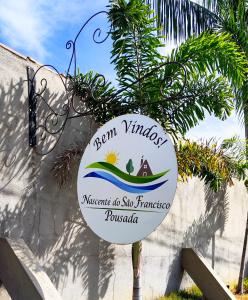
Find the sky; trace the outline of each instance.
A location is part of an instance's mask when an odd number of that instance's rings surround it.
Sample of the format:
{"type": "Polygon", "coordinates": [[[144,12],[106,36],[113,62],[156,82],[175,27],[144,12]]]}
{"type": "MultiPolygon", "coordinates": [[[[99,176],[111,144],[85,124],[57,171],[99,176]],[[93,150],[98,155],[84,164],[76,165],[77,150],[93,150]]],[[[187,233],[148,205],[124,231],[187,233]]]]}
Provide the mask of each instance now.
{"type": "MultiPolygon", "coordinates": [[[[65,72],[68,66],[71,53],[65,46],[68,40],[74,39],[84,22],[93,14],[102,10],[106,10],[107,0],[99,0],[95,1],[89,0],[9,0],[0,0],[0,42],[10,47],[23,55],[31,57],[42,64],[50,64],[57,68],[61,73],[65,72]]],[[[98,27],[102,27],[102,34],[108,30],[108,25],[105,14],[98,16],[89,23],[78,39],[77,50],[78,66],[81,72],[93,70],[105,75],[108,80],[114,81],[115,75],[113,67],[110,63],[110,57],[111,43],[110,38],[102,44],[95,44],[92,40],[93,31],[98,27]]],[[[193,139],[209,138],[214,137],[218,139],[228,138],[234,135],[239,135],[242,139],[244,136],[244,129],[234,112],[231,118],[223,122],[213,117],[208,116],[205,120],[188,132],[187,137],[193,139]]]]}

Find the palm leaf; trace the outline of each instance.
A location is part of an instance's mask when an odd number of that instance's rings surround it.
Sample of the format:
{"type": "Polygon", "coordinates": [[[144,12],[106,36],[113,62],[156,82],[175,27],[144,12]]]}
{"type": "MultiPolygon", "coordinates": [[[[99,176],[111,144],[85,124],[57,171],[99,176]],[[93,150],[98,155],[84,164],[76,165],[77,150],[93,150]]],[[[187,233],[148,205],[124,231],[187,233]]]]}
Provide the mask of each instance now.
{"type": "Polygon", "coordinates": [[[205,1],[204,6],[189,0],[147,0],[146,3],[150,4],[153,8],[156,16],[157,16],[158,25],[161,29],[167,40],[172,40],[177,43],[188,38],[189,37],[194,34],[197,35],[203,31],[207,29],[211,28],[215,26],[218,20],[218,16],[214,13],[216,5],[215,1],[205,1]]]}

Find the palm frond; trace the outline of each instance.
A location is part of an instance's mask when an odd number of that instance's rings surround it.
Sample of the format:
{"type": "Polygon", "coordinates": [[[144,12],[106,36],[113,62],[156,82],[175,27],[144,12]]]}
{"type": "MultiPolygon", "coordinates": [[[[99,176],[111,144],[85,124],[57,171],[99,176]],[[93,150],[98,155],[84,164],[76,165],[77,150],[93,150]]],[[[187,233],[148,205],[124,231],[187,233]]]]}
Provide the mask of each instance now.
{"type": "Polygon", "coordinates": [[[219,71],[227,78],[228,78],[234,88],[238,88],[242,87],[247,77],[248,68],[246,55],[232,39],[230,34],[226,33],[218,33],[207,31],[196,37],[191,37],[185,42],[181,44],[178,48],[174,49],[168,59],[172,61],[177,61],[186,65],[189,71],[195,70],[201,74],[207,70],[210,72],[219,71]]]}
{"type": "Polygon", "coordinates": [[[59,186],[62,187],[69,179],[73,168],[73,164],[78,161],[80,156],[82,155],[84,147],[77,145],[73,146],[70,147],[72,148],[67,149],[56,157],[52,166],[51,171],[59,186]]]}
{"type": "Polygon", "coordinates": [[[177,43],[178,43],[186,39],[192,35],[197,35],[209,28],[216,26],[218,20],[218,16],[214,13],[216,4],[215,1],[204,1],[203,6],[193,1],[187,0],[147,0],[146,3],[150,4],[154,11],[157,18],[157,24],[161,29],[167,40],[172,40],[177,43]]]}
{"type": "Polygon", "coordinates": [[[219,146],[215,140],[211,139],[200,142],[193,142],[189,140],[181,141],[177,146],[177,154],[179,174],[182,181],[186,181],[190,177],[194,176],[198,177],[211,187],[212,190],[217,191],[226,183],[233,186],[233,178],[241,179],[245,179],[247,168],[246,160],[239,160],[231,150],[230,152],[230,145],[234,146],[235,142],[229,144],[226,142],[219,146]]]}

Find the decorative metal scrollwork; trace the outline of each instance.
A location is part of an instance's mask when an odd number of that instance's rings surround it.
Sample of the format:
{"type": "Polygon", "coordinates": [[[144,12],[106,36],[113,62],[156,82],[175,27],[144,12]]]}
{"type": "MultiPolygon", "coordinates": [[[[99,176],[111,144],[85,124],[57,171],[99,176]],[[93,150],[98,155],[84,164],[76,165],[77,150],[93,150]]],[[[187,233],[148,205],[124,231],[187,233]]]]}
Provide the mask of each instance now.
{"type": "MultiPolygon", "coordinates": [[[[168,118],[172,118],[174,110],[182,104],[178,100],[184,89],[186,82],[186,70],[184,66],[177,62],[166,62],[151,70],[137,81],[122,89],[116,90],[111,96],[106,96],[98,101],[98,108],[88,107],[86,99],[90,97],[94,98],[94,87],[84,84],[83,91],[85,95],[84,99],[80,99],[80,103],[76,105],[77,97],[76,93],[71,86],[72,79],[76,77],[77,63],[77,41],[81,33],[90,21],[97,16],[101,14],[109,15],[107,11],[100,11],[91,16],[83,25],[77,34],[74,40],[69,40],[66,44],[66,49],[71,49],[72,52],[67,71],[65,75],[61,75],[57,69],[51,65],[44,65],[40,67],[32,74],[30,69],[28,69],[29,97],[29,145],[34,148],[37,153],[41,155],[45,155],[51,152],[56,146],[60,140],[68,120],[75,118],[94,115],[96,109],[108,112],[107,111],[110,104],[113,110],[116,102],[122,101],[122,106],[118,108],[120,114],[129,112],[128,109],[133,111],[138,110],[138,107],[130,105],[128,100],[120,96],[123,92],[157,72],[161,72],[161,70],[165,70],[162,80],[161,93],[162,98],[168,101],[174,101],[173,109],[169,113],[168,118]],[[38,79],[43,68],[50,68],[57,74],[62,84],[64,91],[64,102],[56,103],[60,100],[54,99],[57,107],[53,107],[53,105],[46,100],[46,92],[48,88],[48,83],[46,78],[38,79]],[[182,78],[174,78],[176,73],[167,75],[166,70],[170,67],[176,67],[181,69],[182,78]],[[180,80],[180,84],[176,90],[173,85],[176,80],[180,80]],[[41,106],[48,112],[39,111],[41,106]],[[163,93],[166,88],[166,95],[163,93]]],[[[97,28],[93,34],[93,41],[98,44],[103,43],[107,40],[111,33],[111,29],[103,35],[101,28],[97,28]]],[[[99,85],[105,85],[106,81],[104,75],[98,74],[94,80],[94,84],[99,87],[99,85]]],[[[156,104],[161,105],[161,100],[157,103],[148,101],[142,104],[143,107],[156,104]]],[[[168,114],[168,110],[164,113],[168,114]]]]}

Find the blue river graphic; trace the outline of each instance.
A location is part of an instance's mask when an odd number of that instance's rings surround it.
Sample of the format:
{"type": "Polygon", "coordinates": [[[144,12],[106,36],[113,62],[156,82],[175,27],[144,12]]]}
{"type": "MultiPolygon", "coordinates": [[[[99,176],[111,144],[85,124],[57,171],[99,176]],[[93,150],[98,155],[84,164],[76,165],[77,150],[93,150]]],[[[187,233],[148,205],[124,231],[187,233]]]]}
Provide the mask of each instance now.
{"type": "Polygon", "coordinates": [[[127,192],[134,193],[146,193],[154,190],[158,188],[167,182],[169,180],[165,180],[161,182],[155,184],[143,186],[138,186],[127,184],[121,181],[112,175],[104,171],[94,171],[85,175],[84,178],[98,178],[109,182],[119,188],[127,192]]]}

